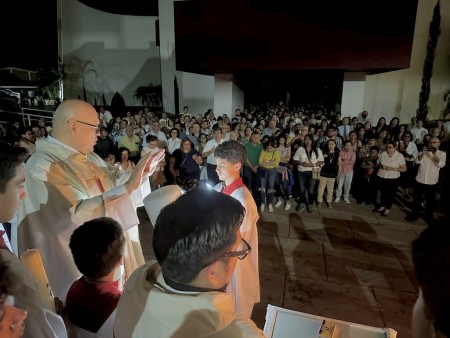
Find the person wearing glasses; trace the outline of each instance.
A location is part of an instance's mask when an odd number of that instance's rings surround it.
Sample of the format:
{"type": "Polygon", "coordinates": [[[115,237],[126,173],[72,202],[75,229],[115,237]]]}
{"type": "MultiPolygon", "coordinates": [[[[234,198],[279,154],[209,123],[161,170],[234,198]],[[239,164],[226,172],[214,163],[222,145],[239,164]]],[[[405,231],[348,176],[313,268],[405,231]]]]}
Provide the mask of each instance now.
{"type": "Polygon", "coordinates": [[[227,285],[233,277],[235,268],[239,261],[249,259],[252,248],[241,236],[240,228],[245,214],[245,209],[237,199],[214,190],[198,189],[188,192],[163,208],[157,218],[153,235],[153,248],[157,261],[151,261],[134,271],[126,283],[124,291],[118,304],[114,332],[115,338],[143,337],[151,338],[186,337],[208,337],[212,338],[245,337],[264,337],[262,331],[249,319],[235,317],[232,295],[226,292],[227,285]]]}
{"type": "Polygon", "coordinates": [[[413,202],[410,214],[405,219],[409,222],[415,221],[419,218],[419,214],[423,200],[425,199],[425,219],[430,222],[433,218],[433,213],[435,205],[435,197],[437,192],[439,177],[439,170],[444,167],[446,163],[446,153],[440,150],[439,149],[441,143],[437,137],[432,137],[427,147],[425,145],[414,162],[419,165],[417,174],[415,178],[415,185],[413,189],[413,202]]]}
{"type": "Polygon", "coordinates": [[[400,181],[400,173],[405,172],[407,168],[404,156],[400,152],[396,150],[397,146],[395,141],[388,141],[386,144],[386,150],[382,152],[378,160],[379,169],[377,173],[377,184],[380,191],[380,203],[371,211],[380,212],[381,216],[387,216],[389,213],[393,203],[400,181]]]}
{"type": "MultiPolygon", "coordinates": [[[[164,151],[143,157],[132,171],[121,171],[119,167],[111,166],[92,151],[97,141],[99,120],[96,110],[92,105],[81,100],[64,100],[54,113],[52,136],[36,142],[37,152],[30,156],[25,166],[25,188],[27,196],[22,202],[18,211],[18,255],[30,248],[39,249],[50,285],[55,295],[59,296],[68,285],[77,277],[81,275],[74,263],[69,247],[70,236],[77,227],[85,222],[94,218],[108,216],[122,224],[130,240],[138,250],[127,249],[131,261],[138,262],[143,259],[137,232],[138,218],[136,214],[136,205],[132,197],[133,192],[139,189],[145,176],[144,171],[148,166],[151,175],[164,155],[164,151]]],[[[129,277],[133,267],[126,272],[129,277]]]]}

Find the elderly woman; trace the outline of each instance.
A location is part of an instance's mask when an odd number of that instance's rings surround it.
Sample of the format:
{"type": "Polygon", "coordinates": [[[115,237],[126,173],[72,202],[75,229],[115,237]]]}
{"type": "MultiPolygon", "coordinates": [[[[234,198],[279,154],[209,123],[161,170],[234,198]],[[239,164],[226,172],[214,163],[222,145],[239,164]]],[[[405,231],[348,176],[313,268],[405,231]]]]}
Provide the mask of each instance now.
{"type": "Polygon", "coordinates": [[[377,171],[378,188],[380,192],[380,204],[372,211],[379,212],[383,216],[387,216],[389,213],[393,203],[400,181],[400,173],[405,172],[407,168],[404,156],[396,149],[397,147],[395,141],[388,141],[386,145],[386,151],[382,152],[378,160],[379,168],[378,173],[377,171]]]}
{"type": "Polygon", "coordinates": [[[175,179],[175,182],[182,188],[187,191],[196,188],[199,180],[200,172],[199,166],[203,163],[203,159],[200,153],[192,147],[192,143],[188,137],[186,137],[181,140],[181,144],[180,148],[175,150],[171,155],[169,166],[169,170],[175,179]]]}

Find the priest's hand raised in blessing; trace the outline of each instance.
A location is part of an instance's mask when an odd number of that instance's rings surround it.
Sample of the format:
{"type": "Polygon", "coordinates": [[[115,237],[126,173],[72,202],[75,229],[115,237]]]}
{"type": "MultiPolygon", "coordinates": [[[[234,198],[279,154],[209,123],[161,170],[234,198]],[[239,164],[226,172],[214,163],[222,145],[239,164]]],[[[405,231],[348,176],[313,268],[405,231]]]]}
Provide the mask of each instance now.
{"type": "Polygon", "coordinates": [[[161,150],[153,155],[150,153],[141,158],[133,170],[128,180],[124,185],[130,195],[134,190],[138,189],[141,183],[144,172],[148,172],[150,176],[154,172],[156,168],[158,163],[164,158],[165,154],[165,150],[161,148],[161,150]]]}

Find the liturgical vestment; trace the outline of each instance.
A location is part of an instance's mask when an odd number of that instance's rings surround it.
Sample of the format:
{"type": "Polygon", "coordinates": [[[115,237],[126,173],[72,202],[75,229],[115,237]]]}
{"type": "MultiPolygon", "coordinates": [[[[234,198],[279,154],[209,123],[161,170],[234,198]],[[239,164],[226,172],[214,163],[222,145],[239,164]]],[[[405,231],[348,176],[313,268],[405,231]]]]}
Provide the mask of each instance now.
{"type": "Polygon", "coordinates": [[[138,235],[138,219],[134,200],[129,195],[123,184],[128,180],[130,174],[108,164],[93,152],[84,155],[53,138],[46,140],[37,140],[37,151],[27,161],[25,167],[25,183],[26,197],[22,202],[18,212],[18,247],[19,255],[28,249],[39,249],[50,285],[55,295],[59,296],[80,274],[73,260],[69,246],[70,236],[77,227],[89,220],[100,217],[111,217],[120,223],[126,231],[125,274],[129,276],[136,267],[144,262],[138,235]]]}

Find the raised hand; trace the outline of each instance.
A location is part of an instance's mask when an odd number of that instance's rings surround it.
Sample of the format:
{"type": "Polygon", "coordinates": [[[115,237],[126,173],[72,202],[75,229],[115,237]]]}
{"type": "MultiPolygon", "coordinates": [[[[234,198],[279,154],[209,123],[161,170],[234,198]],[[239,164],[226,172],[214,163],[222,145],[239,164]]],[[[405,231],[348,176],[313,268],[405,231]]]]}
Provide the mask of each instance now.
{"type": "Polygon", "coordinates": [[[157,154],[151,155],[150,153],[141,158],[133,170],[128,180],[125,184],[125,188],[126,188],[129,194],[130,194],[140,186],[144,172],[148,172],[150,176],[154,172],[156,168],[158,163],[163,159],[165,154],[165,150],[161,149],[157,154]]]}

